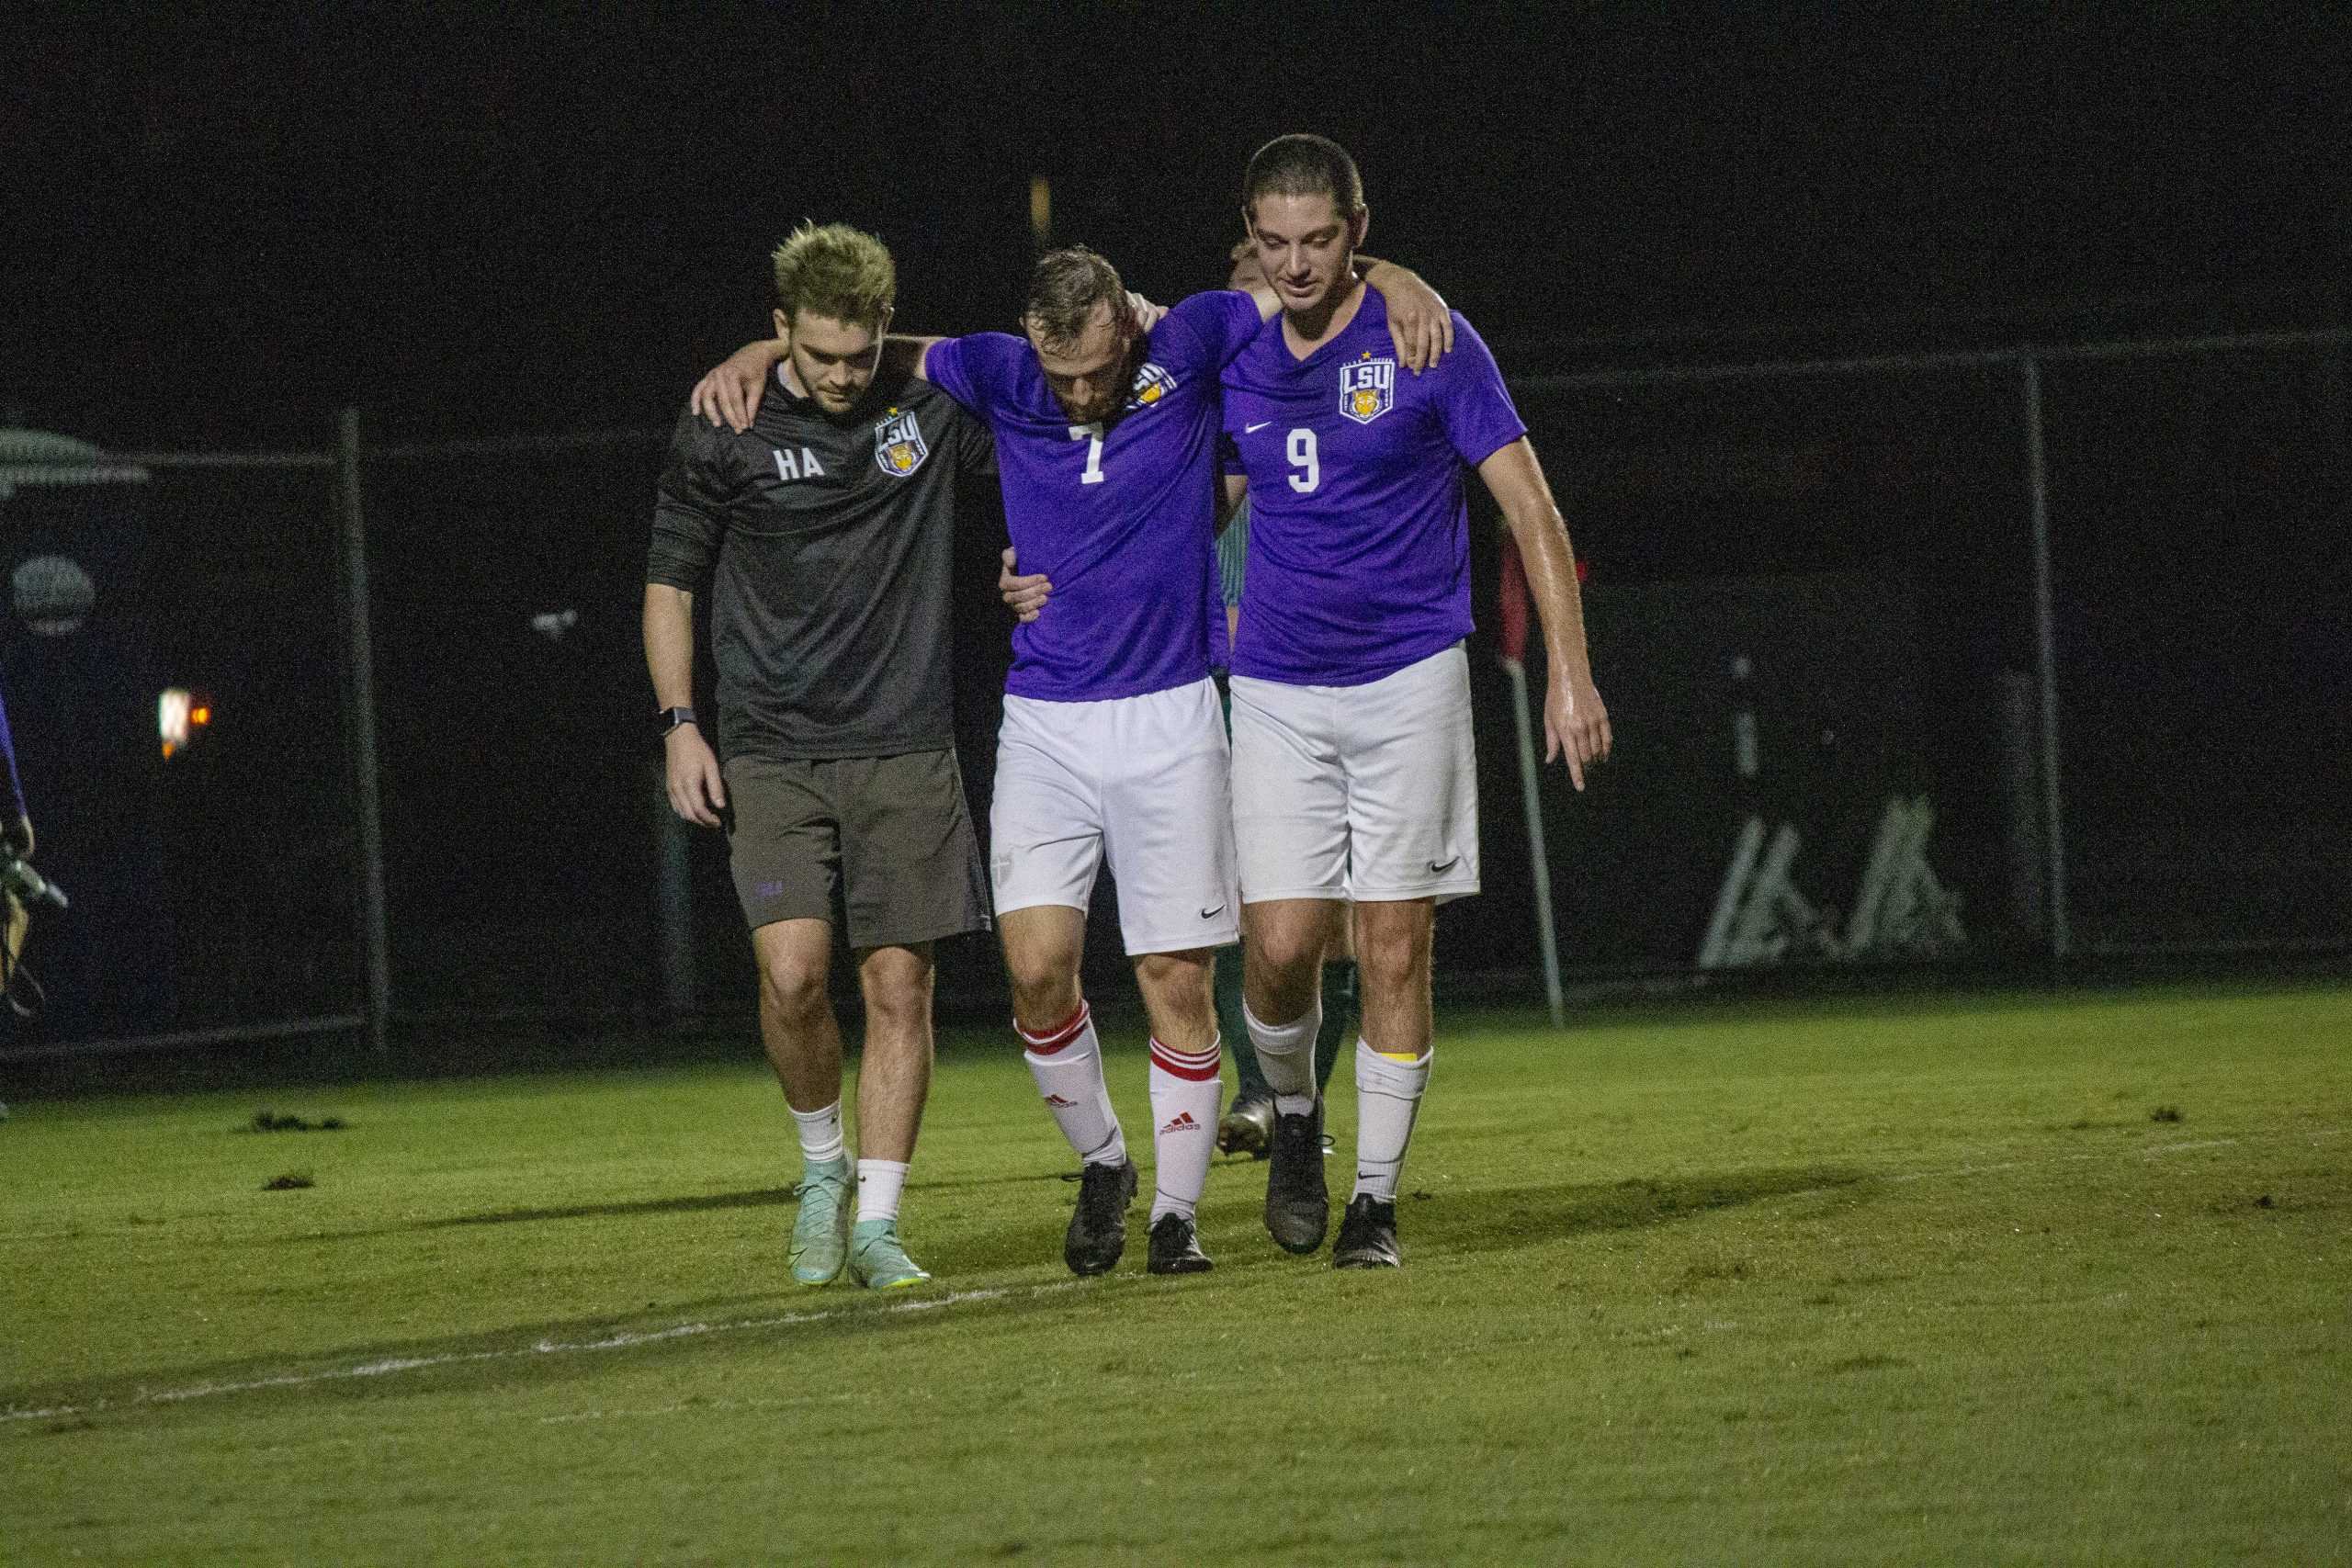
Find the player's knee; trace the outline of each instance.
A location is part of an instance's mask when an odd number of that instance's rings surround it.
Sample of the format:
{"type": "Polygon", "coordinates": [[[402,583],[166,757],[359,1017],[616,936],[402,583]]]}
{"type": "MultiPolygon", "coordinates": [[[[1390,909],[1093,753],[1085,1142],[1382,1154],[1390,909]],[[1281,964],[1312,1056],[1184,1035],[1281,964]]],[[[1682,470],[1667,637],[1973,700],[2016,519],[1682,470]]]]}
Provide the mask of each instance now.
{"type": "Polygon", "coordinates": [[[1246,952],[1246,963],[1251,972],[1260,974],[1275,987],[1288,989],[1306,983],[1305,976],[1321,962],[1324,945],[1319,933],[1301,926],[1252,931],[1246,952]]]}
{"type": "Polygon", "coordinates": [[[859,975],[862,990],[869,1006],[927,1002],[933,989],[933,965],[926,952],[896,947],[874,949],[860,955],[859,975]]]}
{"type": "Polygon", "coordinates": [[[1355,932],[1356,960],[1366,985],[1392,987],[1410,983],[1429,971],[1430,938],[1427,923],[1412,919],[1376,918],[1360,920],[1355,932]]]}
{"type": "Polygon", "coordinates": [[[785,1019],[804,1018],[829,1006],[828,966],[794,955],[772,957],[762,965],[762,987],[771,1006],[785,1019]]]}
{"type": "Polygon", "coordinates": [[[908,1038],[927,1033],[931,1012],[933,990],[929,970],[915,973],[897,974],[868,981],[864,990],[869,1040],[887,1035],[891,1038],[908,1038]]]}
{"type": "Polygon", "coordinates": [[[1039,953],[1008,961],[1008,970],[1017,1014],[1025,1019],[1059,1019],[1076,1008],[1079,993],[1077,964],[1060,961],[1054,955],[1039,953]]]}
{"type": "Polygon", "coordinates": [[[1150,998],[1163,1005],[1182,1009],[1189,1012],[1205,1013],[1212,1006],[1210,955],[1204,951],[1140,954],[1135,961],[1139,987],[1150,998]]]}

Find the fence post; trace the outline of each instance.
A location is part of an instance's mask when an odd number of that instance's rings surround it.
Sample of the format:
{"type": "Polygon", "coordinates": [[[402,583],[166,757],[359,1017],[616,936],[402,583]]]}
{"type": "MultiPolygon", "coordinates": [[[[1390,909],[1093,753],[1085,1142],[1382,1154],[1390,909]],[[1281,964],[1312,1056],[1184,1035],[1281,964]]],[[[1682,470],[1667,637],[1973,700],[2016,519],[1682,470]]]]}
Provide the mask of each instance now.
{"type": "Polygon", "coordinates": [[[2048,489],[2041,374],[2037,357],[2027,354],[2020,362],[2026,430],[2033,566],[2045,850],[2048,859],[2046,881],[2050,950],[2053,979],[2062,979],[2071,949],[2064,854],[2053,586],[2048,510],[2048,489]]]}
{"type": "Polygon", "coordinates": [[[352,769],[359,860],[358,937],[364,960],[367,992],[365,1023],[369,1048],[378,1057],[389,1055],[390,971],[369,595],[360,468],[359,412],[355,407],[341,410],[337,453],[340,586],[347,640],[345,724],[352,769]]]}

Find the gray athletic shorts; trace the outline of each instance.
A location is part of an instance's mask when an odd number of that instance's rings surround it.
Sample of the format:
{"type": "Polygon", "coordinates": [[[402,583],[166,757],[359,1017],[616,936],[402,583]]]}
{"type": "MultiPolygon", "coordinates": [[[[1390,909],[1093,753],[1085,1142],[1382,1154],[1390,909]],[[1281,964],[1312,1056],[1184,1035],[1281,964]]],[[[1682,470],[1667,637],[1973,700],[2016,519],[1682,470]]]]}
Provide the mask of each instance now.
{"type": "Polygon", "coordinates": [[[749,928],[793,918],[833,921],[853,948],[910,945],[989,928],[988,888],[954,750],[941,750],[878,758],[777,761],[746,756],[729,757],[721,768],[729,803],[729,836],[733,880],[749,928]]]}

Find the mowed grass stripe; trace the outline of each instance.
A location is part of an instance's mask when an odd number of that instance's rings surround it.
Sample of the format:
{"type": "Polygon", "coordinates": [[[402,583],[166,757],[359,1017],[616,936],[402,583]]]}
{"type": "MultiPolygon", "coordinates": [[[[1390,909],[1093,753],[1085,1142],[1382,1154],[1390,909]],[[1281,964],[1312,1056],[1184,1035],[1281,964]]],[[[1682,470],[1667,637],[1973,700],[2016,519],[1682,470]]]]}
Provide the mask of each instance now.
{"type": "MultiPolygon", "coordinates": [[[[1066,1161],[1017,1062],[993,1040],[956,1041],[943,1059],[908,1220],[937,1298],[999,1291],[950,1310],[897,1314],[857,1294],[780,1288],[789,1123],[754,1067],[21,1106],[0,1137],[10,1204],[0,1405],[112,1404],[0,1426],[0,1532],[13,1562],[96,1557],[186,1561],[1899,1561],[2341,1560],[2352,1474],[2345,1437],[2349,1004],[2340,989],[1609,1015],[1563,1037],[1510,1017],[1451,1019],[1407,1181],[1404,1274],[1356,1277],[1274,1253],[1254,1218],[1263,1167],[1220,1166],[1203,1214],[1217,1272],[1184,1281],[1142,1276],[1140,1219],[1119,1276],[1073,1284],[1057,1263],[1066,1161]],[[439,1355],[480,1359],[136,1405],[131,1397],[439,1355]],[[235,1133],[262,1103],[353,1123],[335,1134],[235,1133]],[[263,1193],[261,1181],[300,1162],[315,1187],[263,1193]],[[530,1354],[539,1345],[614,1344],[616,1353],[530,1354]]],[[[1113,1089],[1143,1146],[1140,1039],[1114,1043],[1113,1089]]],[[[1333,1122],[1348,1153],[1352,1095],[1336,1092],[1333,1122]]]]}

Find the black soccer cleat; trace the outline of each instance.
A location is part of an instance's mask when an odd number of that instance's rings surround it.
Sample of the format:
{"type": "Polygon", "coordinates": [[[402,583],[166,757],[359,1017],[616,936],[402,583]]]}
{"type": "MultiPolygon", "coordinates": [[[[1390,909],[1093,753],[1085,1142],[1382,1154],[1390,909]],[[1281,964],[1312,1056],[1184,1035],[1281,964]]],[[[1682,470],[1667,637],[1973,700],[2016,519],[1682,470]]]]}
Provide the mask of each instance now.
{"type": "Polygon", "coordinates": [[[1163,1215],[1151,1225],[1148,1236],[1148,1271],[1153,1274],[1172,1275],[1208,1272],[1215,1265],[1198,1244],[1194,1220],[1172,1212],[1163,1215]]]}
{"type": "Polygon", "coordinates": [[[1116,1167],[1091,1163],[1082,1166],[1080,1191],[1066,1235],[1064,1255],[1069,1270],[1080,1276],[1100,1275],[1114,1268],[1123,1255],[1125,1239],[1125,1211],[1138,1189],[1136,1167],[1131,1157],[1116,1167]]]}
{"type": "Polygon", "coordinates": [[[1329,1226],[1329,1198],[1323,1166],[1322,1141],[1322,1101],[1318,1096],[1311,1114],[1278,1114],[1275,1120],[1264,1213],[1267,1229],[1280,1247],[1295,1254],[1312,1253],[1321,1245],[1329,1226]]]}
{"type": "Polygon", "coordinates": [[[1344,1212],[1340,1235],[1333,1250],[1333,1266],[1341,1269],[1400,1268],[1401,1257],[1396,1235],[1396,1205],[1393,1200],[1381,1200],[1368,1193],[1354,1197],[1344,1212]]]}
{"type": "Polygon", "coordinates": [[[1216,1147],[1224,1154],[1247,1153],[1255,1160],[1266,1160],[1271,1151],[1275,1113],[1272,1099],[1261,1095],[1237,1095],[1219,1123],[1216,1147]]]}

